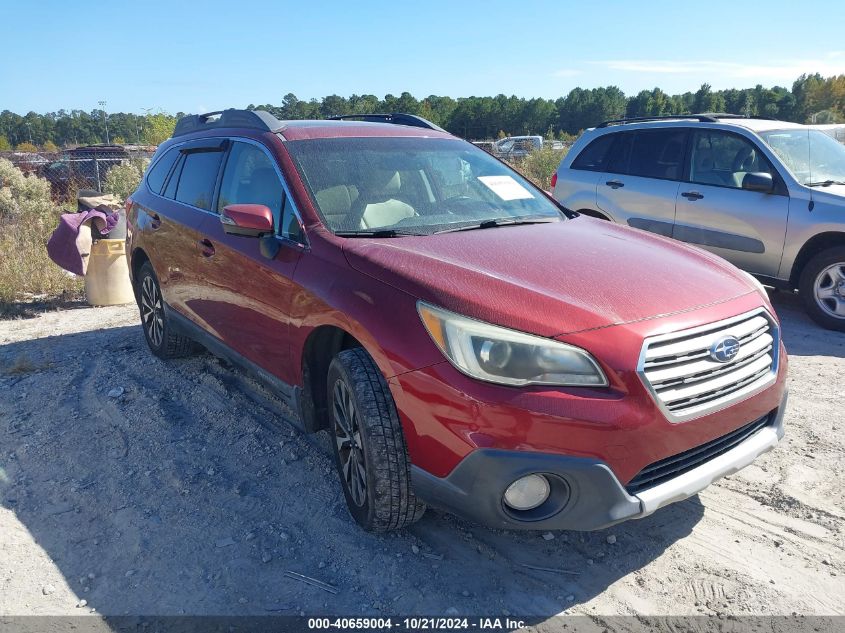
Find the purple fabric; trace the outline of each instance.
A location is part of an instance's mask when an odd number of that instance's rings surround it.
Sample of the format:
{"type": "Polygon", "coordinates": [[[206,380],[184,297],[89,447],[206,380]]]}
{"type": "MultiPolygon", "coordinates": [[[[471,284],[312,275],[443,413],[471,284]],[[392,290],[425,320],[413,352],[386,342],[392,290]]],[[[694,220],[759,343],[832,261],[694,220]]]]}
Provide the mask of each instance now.
{"type": "Polygon", "coordinates": [[[78,213],[61,214],[60,223],[51,236],[47,244],[47,252],[52,261],[64,269],[80,276],[84,274],[83,256],[77,244],[77,240],[81,226],[90,220],[101,234],[108,234],[119,221],[119,212],[107,213],[97,210],[91,210],[78,213]]]}

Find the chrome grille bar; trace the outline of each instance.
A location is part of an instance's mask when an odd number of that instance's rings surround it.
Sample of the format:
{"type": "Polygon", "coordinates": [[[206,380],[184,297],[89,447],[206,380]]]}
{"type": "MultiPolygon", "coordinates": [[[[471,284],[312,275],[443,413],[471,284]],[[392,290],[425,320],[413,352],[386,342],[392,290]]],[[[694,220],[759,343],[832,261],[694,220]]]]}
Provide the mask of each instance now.
{"type": "Polygon", "coordinates": [[[643,346],[638,367],[639,375],[664,413],[670,421],[677,422],[704,415],[748,396],[768,386],[776,377],[778,364],[779,334],[776,321],[761,307],[754,311],[715,323],[690,329],[648,338],[643,346]],[[726,364],[711,357],[710,349],[718,341],[727,336],[733,337],[740,342],[739,352],[726,364]]]}

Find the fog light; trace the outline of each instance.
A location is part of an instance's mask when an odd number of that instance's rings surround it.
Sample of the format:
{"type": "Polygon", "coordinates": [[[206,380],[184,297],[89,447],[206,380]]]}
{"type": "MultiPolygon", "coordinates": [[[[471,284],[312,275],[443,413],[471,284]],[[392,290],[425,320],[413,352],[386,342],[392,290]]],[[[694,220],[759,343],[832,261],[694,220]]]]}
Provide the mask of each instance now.
{"type": "Polygon", "coordinates": [[[506,490],[504,494],[504,500],[507,505],[515,510],[524,511],[531,510],[541,505],[549,498],[550,492],[550,486],[547,478],[542,475],[536,474],[532,474],[514,481],[506,490]]]}

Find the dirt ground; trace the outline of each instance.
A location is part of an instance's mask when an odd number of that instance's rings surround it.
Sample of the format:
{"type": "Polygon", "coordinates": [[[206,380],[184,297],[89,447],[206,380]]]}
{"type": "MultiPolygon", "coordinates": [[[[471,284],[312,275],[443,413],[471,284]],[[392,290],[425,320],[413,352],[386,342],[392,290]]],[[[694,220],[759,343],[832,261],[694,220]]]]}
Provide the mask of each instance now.
{"type": "Polygon", "coordinates": [[[147,352],[134,307],[72,309],[0,324],[0,614],[183,614],[445,614],[526,615],[585,614],[598,623],[615,614],[660,615],[845,614],[845,550],[843,546],[845,472],[845,335],[822,330],[807,320],[793,295],[775,294],[790,357],[790,397],[785,441],[750,467],[715,484],[697,497],[599,533],[519,533],[489,530],[432,510],[409,531],[383,536],[364,533],[348,518],[325,435],[302,436],[285,424],[294,414],[251,379],[210,354],[164,363],[147,352]],[[308,584],[285,574],[295,572],[328,584],[328,588],[308,584]]]}

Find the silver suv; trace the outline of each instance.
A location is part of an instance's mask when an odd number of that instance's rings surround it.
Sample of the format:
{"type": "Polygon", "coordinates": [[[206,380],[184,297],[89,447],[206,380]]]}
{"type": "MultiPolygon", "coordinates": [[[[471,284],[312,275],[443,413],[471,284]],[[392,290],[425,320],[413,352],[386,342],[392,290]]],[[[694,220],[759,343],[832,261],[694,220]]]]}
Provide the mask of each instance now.
{"type": "Polygon", "coordinates": [[[719,255],[773,287],[799,291],[808,314],[824,327],[845,332],[845,146],[822,132],[799,124],[731,115],[709,114],[609,121],[584,132],[561,163],[553,179],[553,197],[572,210],[689,242],[719,255]]]}

